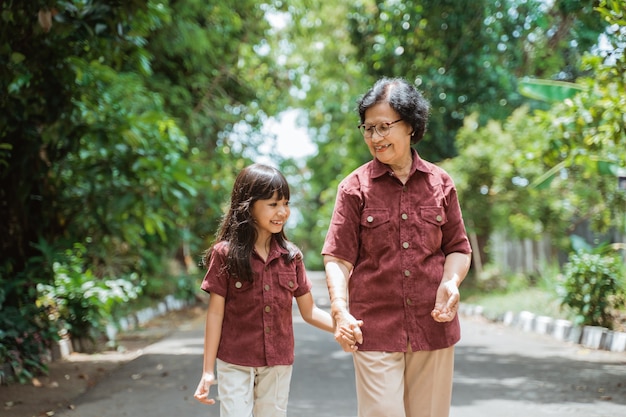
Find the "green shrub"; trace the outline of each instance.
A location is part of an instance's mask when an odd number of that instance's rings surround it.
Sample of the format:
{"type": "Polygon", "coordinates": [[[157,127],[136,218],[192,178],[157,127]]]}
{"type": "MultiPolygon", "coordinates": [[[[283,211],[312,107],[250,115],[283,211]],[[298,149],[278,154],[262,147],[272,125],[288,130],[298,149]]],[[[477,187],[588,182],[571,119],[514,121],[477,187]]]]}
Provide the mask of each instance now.
{"type": "Polygon", "coordinates": [[[55,329],[49,325],[44,311],[32,305],[25,305],[21,310],[12,306],[4,306],[0,315],[0,362],[10,365],[14,375],[2,375],[2,379],[11,380],[13,376],[21,383],[27,383],[36,375],[47,373],[46,359],[48,355],[51,341],[58,339],[55,329]]]}
{"type": "Polygon", "coordinates": [[[602,326],[610,328],[614,328],[613,313],[619,306],[618,301],[623,295],[622,283],[620,279],[623,273],[623,266],[618,256],[595,253],[581,252],[571,254],[568,262],[564,266],[563,280],[559,290],[562,300],[562,304],[571,308],[576,314],[575,322],[579,325],[587,325],[602,326]]]}
{"type": "Polygon", "coordinates": [[[58,322],[60,331],[67,331],[75,338],[82,338],[93,339],[104,332],[106,324],[114,318],[116,310],[121,306],[129,301],[138,297],[141,291],[141,287],[135,284],[137,280],[136,274],[121,279],[105,279],[96,277],[87,265],[83,256],[86,251],[84,246],[80,244],[75,244],[74,249],[65,251],[64,260],[53,263],[54,279],[53,285],[38,284],[37,288],[39,295],[38,304],[46,308],[50,316],[58,322]]]}

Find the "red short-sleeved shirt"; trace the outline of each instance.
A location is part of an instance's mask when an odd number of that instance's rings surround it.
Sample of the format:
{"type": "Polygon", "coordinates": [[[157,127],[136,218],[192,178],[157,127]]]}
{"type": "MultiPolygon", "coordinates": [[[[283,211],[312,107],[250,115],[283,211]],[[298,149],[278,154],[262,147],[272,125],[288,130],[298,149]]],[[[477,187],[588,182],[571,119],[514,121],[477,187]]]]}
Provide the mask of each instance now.
{"type": "Polygon", "coordinates": [[[405,352],[409,341],[413,351],[442,349],[451,346],[460,340],[460,328],[458,318],[446,323],[436,322],[430,315],[435,303],[436,292],[442,278],[445,257],[453,252],[470,253],[471,249],[466,233],[453,181],[445,171],[433,164],[423,161],[413,149],[413,160],[410,177],[404,186],[395,176],[389,167],[375,159],[358,168],[340,183],[333,215],[322,253],[348,261],[355,266],[349,281],[349,309],[353,316],[364,321],[362,328],[364,340],[359,350],[405,352]]]}
{"type": "Polygon", "coordinates": [[[255,252],[251,257],[251,264],[254,275],[253,282],[242,281],[232,277],[223,270],[227,253],[227,245],[224,241],[215,245],[207,272],[200,287],[205,291],[217,294],[225,298],[225,307],[222,332],[217,354],[219,359],[232,364],[255,367],[262,366],[291,365],[294,361],[294,340],[292,318],[293,297],[298,297],[310,292],[312,284],[306,275],[303,260],[299,257],[289,262],[286,257],[287,252],[272,239],[270,252],[265,263],[255,252]]]}

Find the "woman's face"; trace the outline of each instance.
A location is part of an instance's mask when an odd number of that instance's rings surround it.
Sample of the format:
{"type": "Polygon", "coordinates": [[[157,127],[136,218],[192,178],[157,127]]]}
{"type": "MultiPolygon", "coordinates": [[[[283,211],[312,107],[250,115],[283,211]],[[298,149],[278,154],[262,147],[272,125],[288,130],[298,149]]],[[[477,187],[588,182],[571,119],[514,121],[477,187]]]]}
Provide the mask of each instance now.
{"type": "Polygon", "coordinates": [[[365,112],[365,118],[363,123],[367,128],[371,126],[377,126],[381,123],[391,123],[390,129],[388,135],[383,137],[379,135],[376,129],[372,129],[372,137],[365,135],[364,139],[369,148],[371,155],[381,162],[395,168],[403,168],[411,164],[412,159],[411,154],[411,136],[412,131],[411,126],[402,120],[396,123],[393,123],[401,117],[395,110],[393,110],[387,102],[381,102],[369,108],[365,112]]]}

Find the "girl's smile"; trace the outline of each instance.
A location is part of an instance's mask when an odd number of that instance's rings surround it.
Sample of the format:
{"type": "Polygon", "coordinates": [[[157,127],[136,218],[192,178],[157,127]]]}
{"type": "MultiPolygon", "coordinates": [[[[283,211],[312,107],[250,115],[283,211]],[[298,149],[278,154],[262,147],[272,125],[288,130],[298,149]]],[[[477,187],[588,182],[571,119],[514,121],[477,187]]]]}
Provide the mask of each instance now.
{"type": "Polygon", "coordinates": [[[272,234],[279,233],[283,228],[290,215],[289,201],[284,198],[279,199],[276,191],[270,199],[256,200],[251,209],[251,214],[260,239],[265,240],[272,234]]]}

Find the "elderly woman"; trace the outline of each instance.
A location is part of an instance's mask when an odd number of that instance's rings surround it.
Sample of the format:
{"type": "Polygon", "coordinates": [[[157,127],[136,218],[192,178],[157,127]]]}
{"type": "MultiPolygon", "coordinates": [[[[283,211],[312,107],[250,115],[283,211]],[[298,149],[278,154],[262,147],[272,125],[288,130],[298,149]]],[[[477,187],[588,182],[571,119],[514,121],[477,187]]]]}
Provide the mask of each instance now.
{"type": "Polygon", "coordinates": [[[460,296],[458,288],[469,270],[471,249],[466,233],[453,181],[444,170],[422,159],[411,146],[421,140],[425,133],[429,114],[429,104],[416,88],[403,79],[382,78],[359,101],[360,130],[373,158],[350,174],[340,183],[333,215],[322,251],[331,303],[331,312],[336,322],[335,337],[345,351],[353,352],[359,417],[443,417],[449,415],[453,377],[454,345],[460,340],[460,328],[457,313],[460,296]],[[342,335],[352,332],[358,344],[349,344],[342,335]]]}

